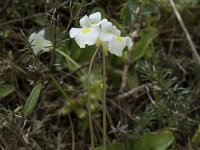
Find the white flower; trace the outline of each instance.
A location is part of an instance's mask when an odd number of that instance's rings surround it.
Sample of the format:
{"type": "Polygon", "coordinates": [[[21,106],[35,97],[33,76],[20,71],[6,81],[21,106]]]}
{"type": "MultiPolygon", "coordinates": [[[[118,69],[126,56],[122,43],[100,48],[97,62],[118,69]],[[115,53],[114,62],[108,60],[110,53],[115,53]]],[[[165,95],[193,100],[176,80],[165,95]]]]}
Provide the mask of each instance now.
{"type": "Polygon", "coordinates": [[[88,17],[86,14],[82,19],[81,17],[79,24],[80,22],[81,27],[85,27],[85,28],[98,26],[103,23],[108,21],[106,20],[108,19],[105,19],[101,20],[101,13],[99,12],[97,12],[92,14],[88,17]]]}
{"type": "Polygon", "coordinates": [[[95,45],[98,37],[99,35],[99,25],[104,22],[108,20],[105,19],[101,20],[101,15],[98,11],[97,13],[92,14],[88,17],[86,14],[83,18],[80,19],[80,24],[82,28],[72,28],[70,31],[70,36],[71,38],[75,38],[76,43],[78,44],[80,48],[85,48],[86,43],[88,46],[95,45]]]}
{"type": "Polygon", "coordinates": [[[70,36],[71,38],[75,38],[76,43],[78,44],[80,48],[85,48],[86,45],[93,45],[97,44],[98,46],[99,42],[103,47],[103,48],[108,50],[109,52],[118,56],[122,56],[123,49],[127,46],[130,48],[132,47],[133,43],[130,37],[122,37],[120,36],[121,34],[120,30],[117,29],[115,25],[114,27],[113,24],[106,19],[101,20],[101,15],[98,11],[97,13],[92,14],[88,17],[86,14],[83,18],[80,19],[80,22],[79,22],[82,28],[72,28],[70,31],[70,36]]]}
{"type": "Polygon", "coordinates": [[[101,25],[101,31],[99,37],[99,38],[101,41],[106,42],[110,41],[114,35],[119,35],[121,34],[120,30],[117,29],[115,25],[114,27],[111,22],[105,21],[107,22],[103,22],[101,25]]]}
{"type": "Polygon", "coordinates": [[[37,33],[35,32],[31,34],[28,40],[30,42],[31,46],[31,47],[33,50],[34,54],[37,54],[41,51],[48,51],[50,50],[52,46],[52,42],[48,40],[46,40],[44,36],[45,34],[45,30],[42,30],[37,33]]]}
{"type": "Polygon", "coordinates": [[[85,48],[85,46],[86,44],[90,46],[93,45],[97,44],[96,43],[96,41],[99,35],[99,32],[97,28],[72,28],[70,31],[70,36],[71,38],[75,38],[76,43],[78,44],[80,48],[85,48]]]}
{"type": "Polygon", "coordinates": [[[118,56],[122,56],[123,49],[127,46],[130,48],[133,44],[132,39],[131,41],[130,37],[122,37],[120,36],[121,34],[120,30],[117,29],[116,26],[113,26],[112,23],[107,21],[102,24],[101,25],[101,31],[99,37],[100,40],[103,41],[103,46],[107,48],[109,52],[118,56]]]}
{"type": "Polygon", "coordinates": [[[131,37],[123,37],[116,35],[118,36],[113,36],[111,40],[111,41],[108,42],[108,50],[109,52],[118,56],[122,56],[123,49],[127,46],[130,48],[132,47],[133,43],[131,39],[129,38],[131,37]]]}

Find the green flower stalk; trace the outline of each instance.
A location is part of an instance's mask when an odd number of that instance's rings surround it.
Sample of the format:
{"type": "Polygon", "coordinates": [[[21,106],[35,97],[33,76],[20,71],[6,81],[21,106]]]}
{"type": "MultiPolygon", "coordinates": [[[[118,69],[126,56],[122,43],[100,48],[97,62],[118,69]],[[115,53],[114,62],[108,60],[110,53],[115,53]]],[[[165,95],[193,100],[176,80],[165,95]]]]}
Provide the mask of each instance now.
{"type": "MultiPolygon", "coordinates": [[[[102,53],[103,59],[103,89],[102,94],[103,116],[103,146],[104,150],[106,150],[107,141],[106,116],[107,112],[106,103],[106,52],[108,51],[112,54],[116,55],[117,56],[122,56],[123,51],[126,46],[131,47],[132,47],[133,43],[130,37],[122,37],[121,34],[120,30],[119,30],[110,22],[106,19],[101,19],[101,13],[97,12],[92,14],[88,17],[87,15],[80,19],[80,24],[82,28],[71,28],[70,32],[70,36],[71,38],[75,38],[76,43],[78,44],[80,48],[85,48],[86,46],[97,45],[97,47],[103,47],[102,53]]],[[[90,97],[90,75],[94,59],[99,49],[100,48],[97,48],[93,55],[91,60],[90,62],[88,76],[88,102],[87,107],[88,105],[89,120],[90,126],[91,144],[92,150],[94,150],[95,145],[94,140],[93,128],[92,121],[92,114],[90,106],[91,106],[90,97]]]]}

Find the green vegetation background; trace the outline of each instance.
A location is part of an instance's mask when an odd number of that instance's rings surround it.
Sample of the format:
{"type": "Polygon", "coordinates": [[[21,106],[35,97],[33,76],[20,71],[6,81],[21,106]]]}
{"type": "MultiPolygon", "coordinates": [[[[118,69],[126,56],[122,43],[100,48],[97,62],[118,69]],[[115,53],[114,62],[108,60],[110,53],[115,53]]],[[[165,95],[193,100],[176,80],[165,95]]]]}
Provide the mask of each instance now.
{"type": "MultiPolygon", "coordinates": [[[[88,66],[95,47],[79,48],[73,39],[69,39],[69,28],[74,27],[79,27],[79,19],[86,14],[99,11],[122,31],[122,35],[130,35],[135,43],[132,51],[125,50],[121,58],[107,54],[107,116],[108,120],[107,127],[109,149],[120,150],[126,149],[135,150],[197,149],[200,142],[200,128],[198,128],[200,112],[200,66],[192,50],[185,33],[179,23],[169,0],[96,0],[92,1],[86,0],[28,0],[6,0],[0,2],[0,148],[13,150],[22,149],[55,149],[60,150],[65,149],[88,150],[90,145],[88,114],[86,109],[87,97],[87,78],[88,66]],[[74,65],[60,53],[53,51],[43,53],[37,56],[33,54],[27,43],[27,39],[32,32],[37,32],[44,28],[46,30],[47,38],[52,41],[55,47],[72,58],[79,65],[74,65]]],[[[102,146],[102,108],[101,104],[102,78],[102,68],[101,53],[95,60],[91,76],[91,102],[96,146],[102,146]]],[[[199,20],[200,10],[200,0],[174,0],[175,6],[182,17],[183,22],[188,30],[197,52],[200,50],[200,24],[199,20]]]]}

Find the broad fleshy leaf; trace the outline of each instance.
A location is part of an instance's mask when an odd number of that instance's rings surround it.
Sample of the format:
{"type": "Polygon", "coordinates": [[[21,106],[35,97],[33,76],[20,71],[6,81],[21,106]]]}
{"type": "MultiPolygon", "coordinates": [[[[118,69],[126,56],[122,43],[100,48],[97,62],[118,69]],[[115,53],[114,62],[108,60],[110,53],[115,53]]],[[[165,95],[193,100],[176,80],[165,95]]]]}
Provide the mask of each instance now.
{"type": "Polygon", "coordinates": [[[149,46],[152,41],[156,38],[158,34],[158,30],[155,28],[150,27],[148,28],[147,28],[143,30],[141,30],[139,34],[140,34],[141,39],[137,42],[135,44],[134,49],[132,55],[132,62],[134,62],[138,60],[143,57],[149,46]]]}
{"type": "Polygon", "coordinates": [[[146,134],[139,139],[130,139],[130,144],[131,150],[167,150],[167,147],[168,149],[170,145],[172,145],[175,139],[173,133],[167,130],[163,130],[163,131],[154,132],[147,134],[146,134]]]}
{"type": "Polygon", "coordinates": [[[23,110],[23,116],[26,118],[32,114],[32,112],[33,112],[38,100],[42,87],[42,84],[37,84],[33,89],[30,94],[27,100],[23,110]]]}
{"type": "Polygon", "coordinates": [[[0,87],[0,100],[10,94],[15,91],[15,89],[14,85],[3,85],[1,86],[0,87]]]}

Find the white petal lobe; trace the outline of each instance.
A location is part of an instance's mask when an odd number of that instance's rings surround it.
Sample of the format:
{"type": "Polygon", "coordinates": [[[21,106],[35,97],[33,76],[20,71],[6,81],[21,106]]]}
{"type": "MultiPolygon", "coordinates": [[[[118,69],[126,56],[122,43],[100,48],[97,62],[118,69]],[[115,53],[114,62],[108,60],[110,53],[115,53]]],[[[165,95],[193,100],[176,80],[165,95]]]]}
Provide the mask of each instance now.
{"type": "Polygon", "coordinates": [[[129,47],[127,48],[131,48],[133,46],[133,42],[130,37],[126,37],[124,38],[126,42],[126,45],[129,47]]]}
{"type": "Polygon", "coordinates": [[[31,47],[33,50],[34,54],[37,54],[41,51],[49,51],[52,47],[52,42],[48,40],[46,40],[44,36],[45,34],[45,30],[42,30],[37,33],[32,33],[29,38],[28,40],[31,45],[31,47]]]}
{"type": "Polygon", "coordinates": [[[45,34],[45,30],[44,29],[40,31],[39,31],[37,35],[40,36],[44,36],[45,34]]]}
{"type": "Polygon", "coordinates": [[[71,28],[70,31],[70,37],[73,38],[78,34],[80,33],[81,29],[79,28],[71,28]]]}
{"type": "Polygon", "coordinates": [[[86,14],[82,19],[81,17],[79,24],[80,22],[81,27],[89,27],[90,25],[90,21],[88,16],[86,14]]]}
{"type": "Polygon", "coordinates": [[[110,42],[109,41],[108,48],[109,52],[116,55],[117,56],[122,56],[123,49],[126,47],[126,42],[122,37],[121,41],[118,41],[116,35],[115,38],[114,36],[110,42]]]}
{"type": "Polygon", "coordinates": [[[89,16],[89,17],[91,24],[95,24],[101,21],[101,13],[97,12],[92,14],[89,16]]]}
{"type": "Polygon", "coordinates": [[[97,40],[97,39],[99,35],[99,32],[97,28],[82,28],[81,31],[82,32],[80,32],[75,36],[75,40],[79,46],[81,48],[85,48],[85,45],[90,45],[88,46],[95,45],[97,40]]]}

